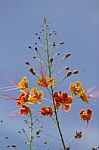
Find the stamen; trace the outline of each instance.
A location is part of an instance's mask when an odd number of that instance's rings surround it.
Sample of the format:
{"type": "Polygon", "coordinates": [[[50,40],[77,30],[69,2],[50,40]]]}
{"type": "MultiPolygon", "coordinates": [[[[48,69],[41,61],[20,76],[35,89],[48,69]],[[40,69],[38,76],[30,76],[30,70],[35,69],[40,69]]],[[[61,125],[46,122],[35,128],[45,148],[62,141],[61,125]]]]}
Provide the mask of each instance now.
{"type": "Polygon", "coordinates": [[[48,99],[43,97],[43,99],[52,103],[54,103],[52,101],[48,99]]]}
{"type": "Polygon", "coordinates": [[[4,89],[0,89],[1,90],[5,91],[9,91],[19,89],[18,87],[14,87],[16,88],[12,88],[4,89]]]}
{"type": "Polygon", "coordinates": [[[1,87],[0,90],[8,90],[9,89],[16,88],[16,86],[8,86],[6,87],[1,87]]]}
{"type": "Polygon", "coordinates": [[[58,72],[56,72],[52,75],[54,76],[58,74],[63,73],[65,70],[66,72],[66,67],[63,68],[63,69],[58,72]]]}

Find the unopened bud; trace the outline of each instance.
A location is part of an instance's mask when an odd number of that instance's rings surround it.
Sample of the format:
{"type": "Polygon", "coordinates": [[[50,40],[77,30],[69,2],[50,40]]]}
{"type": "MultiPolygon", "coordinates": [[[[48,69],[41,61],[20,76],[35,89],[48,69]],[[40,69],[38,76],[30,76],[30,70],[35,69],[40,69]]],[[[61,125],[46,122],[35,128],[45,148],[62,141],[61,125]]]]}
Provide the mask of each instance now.
{"type": "Polygon", "coordinates": [[[35,35],[38,35],[38,33],[35,33],[35,35]]]}
{"type": "Polygon", "coordinates": [[[32,67],[29,69],[30,73],[33,73],[31,74],[35,75],[35,73],[32,67]]]}
{"type": "Polygon", "coordinates": [[[36,57],[37,56],[33,56],[34,60],[36,57]]]}
{"type": "Polygon", "coordinates": [[[56,45],[55,41],[54,43],[53,41],[53,47],[57,46],[56,45]]]}
{"type": "Polygon", "coordinates": [[[73,73],[74,74],[78,74],[78,70],[74,70],[73,73]]]}
{"type": "Polygon", "coordinates": [[[69,70],[69,67],[64,68],[67,70],[69,70]]]}
{"type": "Polygon", "coordinates": [[[49,33],[49,37],[50,36],[53,34],[49,33]]]}
{"type": "Polygon", "coordinates": [[[50,62],[52,63],[53,62],[53,58],[50,58],[50,62]]]}
{"type": "Polygon", "coordinates": [[[11,147],[15,148],[17,146],[14,144],[12,144],[11,147]]]}
{"type": "Polygon", "coordinates": [[[69,57],[70,56],[72,55],[69,53],[68,52],[65,56],[65,59],[69,57]]]}
{"type": "Polygon", "coordinates": [[[35,48],[36,52],[38,50],[36,46],[35,48]]]}
{"type": "Polygon", "coordinates": [[[63,45],[64,43],[65,42],[60,42],[60,45],[63,45]]]}
{"type": "Polygon", "coordinates": [[[72,75],[72,72],[70,70],[66,75],[66,77],[68,77],[72,75]]]}
{"type": "Polygon", "coordinates": [[[27,47],[30,49],[32,49],[32,47],[30,46],[27,47]]]}
{"type": "Polygon", "coordinates": [[[60,53],[57,53],[57,55],[60,55],[60,53]]]}
{"type": "Polygon", "coordinates": [[[40,36],[38,38],[40,41],[40,36]]]}
{"type": "Polygon", "coordinates": [[[26,65],[30,65],[30,64],[27,60],[25,63],[26,65]]]}

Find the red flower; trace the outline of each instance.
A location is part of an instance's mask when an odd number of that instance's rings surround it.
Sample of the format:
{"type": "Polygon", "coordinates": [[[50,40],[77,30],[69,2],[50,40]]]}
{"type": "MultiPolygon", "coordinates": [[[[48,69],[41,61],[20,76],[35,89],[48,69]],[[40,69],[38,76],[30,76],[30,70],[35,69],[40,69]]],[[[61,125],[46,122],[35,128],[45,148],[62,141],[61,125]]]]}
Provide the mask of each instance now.
{"type": "Polygon", "coordinates": [[[40,111],[41,115],[46,116],[50,116],[51,117],[53,113],[52,108],[51,106],[47,107],[46,106],[42,106],[40,111]]]}
{"type": "Polygon", "coordinates": [[[87,111],[81,110],[80,113],[80,119],[84,121],[87,121],[87,125],[88,123],[92,118],[92,110],[90,109],[85,110],[87,111]]]}
{"type": "Polygon", "coordinates": [[[29,109],[31,108],[27,107],[29,106],[23,105],[20,110],[19,113],[22,115],[27,115],[29,113],[29,109]]]}
{"type": "Polygon", "coordinates": [[[71,109],[72,99],[72,97],[71,96],[67,96],[69,95],[65,92],[63,93],[61,91],[55,92],[53,96],[55,101],[54,104],[55,108],[58,109],[61,105],[63,109],[67,112],[71,109]]]}

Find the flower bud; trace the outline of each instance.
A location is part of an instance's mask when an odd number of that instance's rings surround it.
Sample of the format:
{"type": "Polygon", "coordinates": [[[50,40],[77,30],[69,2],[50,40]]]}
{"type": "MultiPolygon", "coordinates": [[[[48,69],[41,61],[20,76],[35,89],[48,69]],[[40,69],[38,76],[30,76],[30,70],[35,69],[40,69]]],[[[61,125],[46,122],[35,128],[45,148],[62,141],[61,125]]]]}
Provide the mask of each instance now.
{"type": "Polygon", "coordinates": [[[35,73],[32,67],[29,69],[30,73],[33,73],[31,74],[35,75],[35,73]]]}
{"type": "Polygon", "coordinates": [[[65,59],[69,57],[70,56],[72,55],[69,53],[68,52],[65,56],[65,59]]]}
{"type": "Polygon", "coordinates": [[[78,74],[78,70],[74,70],[73,73],[74,74],[78,74]]]}
{"type": "Polygon", "coordinates": [[[27,60],[25,63],[26,65],[30,65],[30,64],[27,60]]]}
{"type": "Polygon", "coordinates": [[[68,71],[69,69],[69,67],[64,68],[68,71]]]}
{"type": "Polygon", "coordinates": [[[30,46],[27,47],[30,49],[32,49],[32,47],[30,46]]]}
{"type": "Polygon", "coordinates": [[[66,75],[66,77],[68,77],[72,75],[72,72],[70,70],[66,75]]]}
{"type": "Polygon", "coordinates": [[[35,48],[36,52],[38,50],[36,46],[35,48]]]}
{"type": "Polygon", "coordinates": [[[64,43],[65,42],[60,42],[60,45],[63,45],[64,43]]]}

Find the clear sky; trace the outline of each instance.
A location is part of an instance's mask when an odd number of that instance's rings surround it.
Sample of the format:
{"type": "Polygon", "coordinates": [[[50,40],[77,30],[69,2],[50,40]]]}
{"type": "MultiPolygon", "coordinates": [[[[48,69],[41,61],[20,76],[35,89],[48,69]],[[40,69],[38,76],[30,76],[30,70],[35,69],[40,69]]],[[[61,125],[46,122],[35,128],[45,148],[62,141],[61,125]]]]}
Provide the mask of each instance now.
{"type": "MultiPolygon", "coordinates": [[[[79,80],[83,83],[86,88],[94,87],[95,85],[99,90],[99,66],[98,68],[99,60],[99,0],[38,0],[0,0],[0,87],[10,85],[5,78],[8,77],[17,81],[19,81],[24,74],[28,74],[26,67],[24,63],[26,59],[31,57],[31,53],[28,49],[28,45],[33,44],[35,39],[34,36],[35,32],[40,31],[40,26],[42,23],[44,17],[46,17],[51,24],[52,29],[58,32],[57,39],[65,42],[63,49],[64,52],[70,52],[72,55],[71,59],[66,63],[71,65],[71,70],[76,68],[80,71],[78,77],[69,80],[70,83],[74,81],[79,80]]],[[[20,125],[21,118],[17,117],[13,118],[9,117],[9,113],[16,110],[15,102],[5,101],[1,99],[0,109],[1,111],[0,115],[0,119],[4,119],[5,121],[4,125],[2,125],[0,131],[3,135],[10,134],[13,140],[13,143],[16,143],[13,137],[20,138],[19,136],[17,137],[15,129],[22,127],[22,121],[20,125]]],[[[84,139],[75,143],[71,144],[71,149],[74,150],[78,149],[81,150],[85,150],[83,149],[90,150],[90,146],[99,146],[99,119],[98,115],[99,111],[99,97],[95,103],[95,106],[89,105],[93,108],[94,112],[93,120],[88,131],[88,135],[86,135],[84,139]]],[[[79,126],[79,121],[76,117],[68,121],[64,119],[65,124],[62,124],[64,131],[66,139],[72,137],[72,133],[76,131],[75,130],[83,128],[83,125],[79,126]],[[71,131],[68,133],[69,129],[71,131]]],[[[84,106],[85,109],[84,104],[79,104],[79,109],[77,102],[73,107],[73,110],[68,114],[70,115],[84,106]]],[[[54,140],[45,136],[48,140],[50,139],[49,146],[53,145],[53,147],[49,149],[54,150],[56,146],[54,140]]],[[[52,123],[49,127],[46,127],[45,130],[48,128],[48,132],[54,130],[52,123]]],[[[43,147],[36,150],[45,150],[43,147]]],[[[22,148],[22,144],[18,140],[17,143],[19,142],[22,148]]],[[[65,114],[64,118],[68,116],[69,115],[65,114]]],[[[47,120],[49,124],[51,122],[47,120]]],[[[64,84],[62,88],[64,88],[64,84]]],[[[23,141],[22,136],[21,139],[23,141]]],[[[26,149],[24,146],[24,150],[26,149]]]]}

